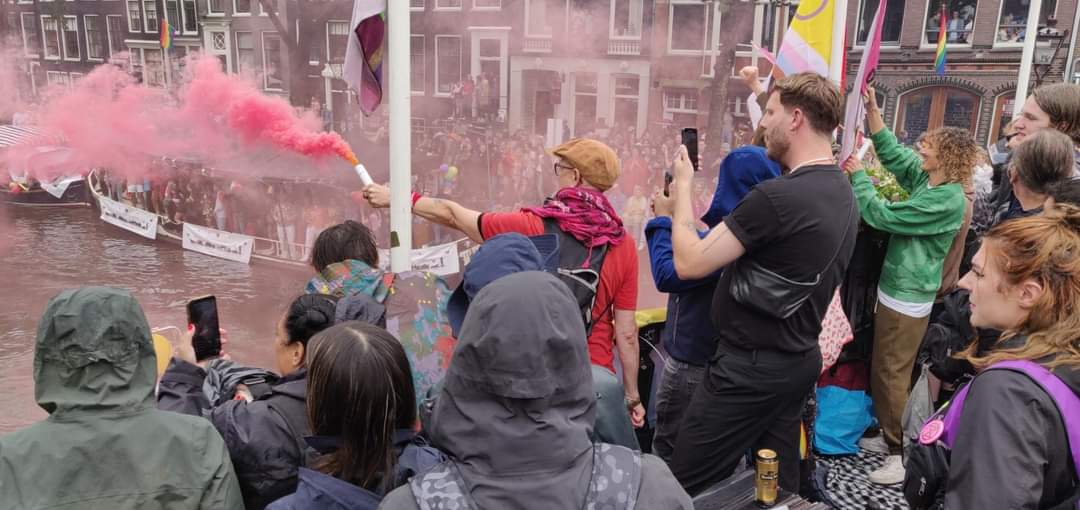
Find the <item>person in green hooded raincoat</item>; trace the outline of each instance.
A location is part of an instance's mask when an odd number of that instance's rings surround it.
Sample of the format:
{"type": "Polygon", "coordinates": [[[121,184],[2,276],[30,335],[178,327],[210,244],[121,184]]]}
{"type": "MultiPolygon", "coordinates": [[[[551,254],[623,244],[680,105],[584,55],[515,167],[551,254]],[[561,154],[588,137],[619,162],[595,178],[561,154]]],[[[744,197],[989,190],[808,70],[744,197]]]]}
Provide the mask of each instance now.
{"type": "Polygon", "coordinates": [[[34,362],[35,395],[38,405],[51,414],[48,418],[16,432],[0,436],[0,507],[8,510],[62,508],[86,510],[163,509],[243,509],[238,483],[222,437],[206,419],[157,410],[154,397],[157,369],[150,328],[139,304],[127,291],[101,287],[88,287],[63,292],[51,300],[38,326],[34,362]]]}

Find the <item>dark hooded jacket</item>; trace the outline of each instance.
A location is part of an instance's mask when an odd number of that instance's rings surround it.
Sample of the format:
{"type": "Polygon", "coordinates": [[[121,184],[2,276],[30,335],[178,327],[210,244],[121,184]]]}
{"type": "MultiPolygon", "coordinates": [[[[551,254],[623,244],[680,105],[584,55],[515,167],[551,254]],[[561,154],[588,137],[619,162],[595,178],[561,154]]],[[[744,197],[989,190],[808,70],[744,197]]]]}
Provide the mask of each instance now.
{"type": "MultiPolygon", "coordinates": [[[[429,435],[433,443],[453,460],[477,508],[509,510],[547,508],[572,509],[584,506],[592,473],[593,445],[589,439],[596,407],[584,329],[576,302],[564,283],[546,273],[526,272],[505,276],[485,287],[471,304],[443,386],[430,417],[429,435]]],[[[690,509],[692,502],[664,464],[656,457],[644,454],[637,508],[690,509]]],[[[379,509],[419,509],[411,488],[405,485],[388,494],[379,509]]]]}
{"type": "MultiPolygon", "coordinates": [[[[658,290],[669,294],[667,310],[667,326],[663,331],[661,339],[668,354],[681,362],[702,366],[707,365],[715,349],[716,331],[711,316],[712,298],[720,271],[699,280],[681,280],[675,271],[671,237],[672,222],[670,217],[661,216],[650,220],[645,229],[654,281],[658,290]]],[[[725,157],[720,168],[718,185],[709,209],[701,219],[711,228],[716,227],[739,203],[756,184],[780,175],[780,166],[767,157],[765,149],[754,146],[744,146],[736,149],[725,157]]]]}
{"type": "Polygon", "coordinates": [[[149,326],[136,300],[127,291],[97,287],[62,292],[50,302],[38,327],[34,364],[36,402],[51,415],[43,421],[0,438],[0,506],[6,509],[76,508],[109,510],[169,508],[202,509],[243,509],[241,495],[225,444],[216,430],[203,419],[157,410],[154,405],[154,390],[157,368],[149,326]]]}
{"type": "MultiPolygon", "coordinates": [[[[1062,417],[1052,398],[1027,375],[1009,370],[993,370],[979,376],[973,381],[962,412],[951,456],[944,508],[992,508],[1025,509],[1076,508],[1080,492],[1076,467],[1073,463],[1062,417]]],[[[1052,372],[1080,396],[1080,367],[1058,367],[1052,372]]]]}
{"type": "MultiPolygon", "coordinates": [[[[306,411],[306,367],[278,379],[264,394],[258,394],[252,402],[229,400],[213,406],[203,388],[208,373],[198,366],[174,359],[161,379],[158,397],[158,408],[208,418],[225,439],[237,473],[247,510],[262,509],[272,502],[297,490],[298,469],[312,459],[313,455],[304,442],[304,437],[310,435],[306,411]]],[[[338,300],[336,316],[342,320],[363,320],[376,325],[385,325],[385,308],[368,295],[361,294],[338,300]]]]}

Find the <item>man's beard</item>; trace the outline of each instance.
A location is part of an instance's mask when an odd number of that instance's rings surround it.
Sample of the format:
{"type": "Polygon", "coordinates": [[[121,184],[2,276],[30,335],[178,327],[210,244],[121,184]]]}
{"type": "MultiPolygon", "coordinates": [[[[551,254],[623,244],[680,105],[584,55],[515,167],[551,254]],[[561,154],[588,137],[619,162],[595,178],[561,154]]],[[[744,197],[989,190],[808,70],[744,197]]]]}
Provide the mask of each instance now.
{"type": "Polygon", "coordinates": [[[783,159],[790,148],[790,141],[787,136],[781,129],[774,128],[768,130],[765,135],[767,154],[769,158],[778,163],[783,167],[783,159]]]}

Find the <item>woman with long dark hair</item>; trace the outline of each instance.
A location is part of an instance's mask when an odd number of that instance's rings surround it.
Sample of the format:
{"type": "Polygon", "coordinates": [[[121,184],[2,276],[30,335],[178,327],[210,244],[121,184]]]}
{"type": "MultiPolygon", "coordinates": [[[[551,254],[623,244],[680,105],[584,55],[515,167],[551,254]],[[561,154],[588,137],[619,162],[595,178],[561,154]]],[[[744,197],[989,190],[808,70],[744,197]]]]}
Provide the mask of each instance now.
{"type": "Polygon", "coordinates": [[[442,460],[435,450],[415,443],[412,431],[418,419],[412,373],[407,356],[400,342],[384,329],[357,321],[349,321],[335,326],[315,336],[310,343],[307,396],[309,425],[314,436],[307,438],[308,443],[322,454],[312,464],[313,469],[301,468],[297,492],[270,505],[269,509],[375,509],[384,494],[407,481],[412,474],[442,460]]]}

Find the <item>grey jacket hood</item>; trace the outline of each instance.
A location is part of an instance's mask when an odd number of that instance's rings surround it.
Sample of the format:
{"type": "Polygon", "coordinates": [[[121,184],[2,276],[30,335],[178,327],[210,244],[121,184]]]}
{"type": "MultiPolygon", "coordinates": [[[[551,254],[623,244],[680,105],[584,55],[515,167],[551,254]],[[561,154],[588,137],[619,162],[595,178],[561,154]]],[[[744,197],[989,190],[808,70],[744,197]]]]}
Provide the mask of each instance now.
{"type": "Polygon", "coordinates": [[[115,408],[153,408],[156,376],[156,364],[150,329],[142,309],[132,295],[124,290],[101,287],[87,287],[63,292],[51,300],[38,326],[34,364],[35,396],[40,407],[53,414],[77,410],[99,411],[115,408]]]}
{"type": "Polygon", "coordinates": [[[480,508],[520,508],[524,507],[579,508],[587,491],[591,470],[592,443],[589,438],[595,414],[595,401],[585,332],[578,307],[565,284],[546,272],[523,272],[499,278],[478,293],[469,308],[443,387],[432,412],[429,433],[434,444],[454,460],[480,508]]]}

